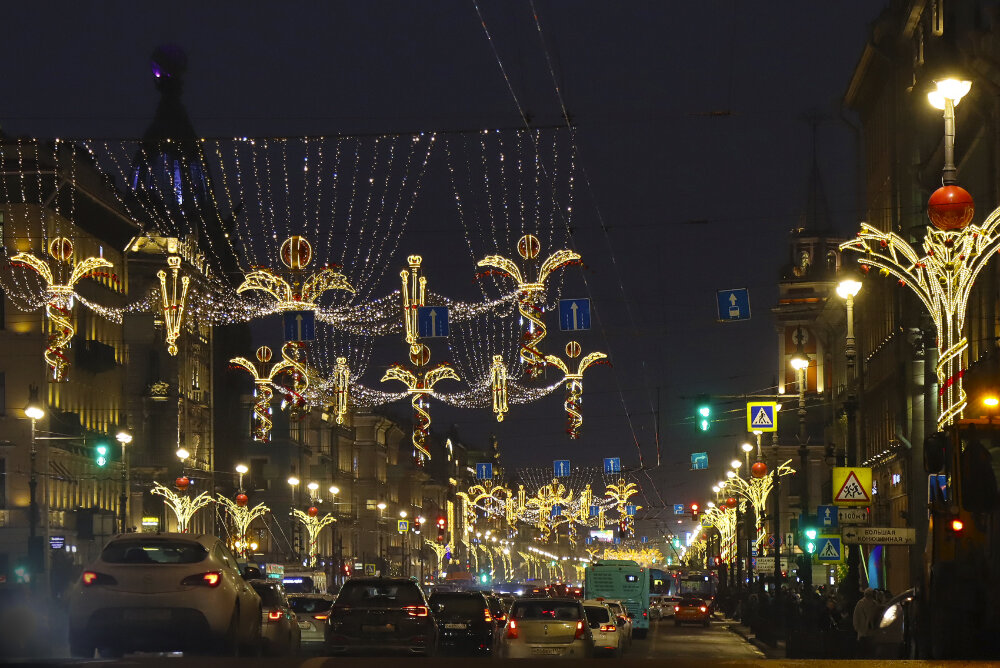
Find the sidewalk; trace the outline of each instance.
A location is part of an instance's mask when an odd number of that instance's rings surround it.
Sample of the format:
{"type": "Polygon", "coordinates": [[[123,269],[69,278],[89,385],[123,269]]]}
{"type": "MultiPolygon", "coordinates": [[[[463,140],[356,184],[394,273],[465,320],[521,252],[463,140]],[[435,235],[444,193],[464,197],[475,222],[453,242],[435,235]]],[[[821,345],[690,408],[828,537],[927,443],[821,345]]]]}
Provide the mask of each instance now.
{"type": "Polygon", "coordinates": [[[782,659],[786,658],[786,653],[785,642],[778,639],[776,647],[772,647],[759,640],[751,632],[749,628],[732,619],[726,618],[726,628],[730,631],[739,636],[756,647],[769,659],[782,659]]]}

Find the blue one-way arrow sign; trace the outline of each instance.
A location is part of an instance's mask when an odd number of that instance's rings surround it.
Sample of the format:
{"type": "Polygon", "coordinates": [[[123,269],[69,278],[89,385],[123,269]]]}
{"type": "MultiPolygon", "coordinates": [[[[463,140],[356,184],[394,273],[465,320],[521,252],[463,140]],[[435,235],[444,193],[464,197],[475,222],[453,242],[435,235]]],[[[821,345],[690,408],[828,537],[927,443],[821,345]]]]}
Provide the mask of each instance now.
{"type": "Polygon", "coordinates": [[[609,474],[620,473],[621,469],[620,458],[616,457],[612,458],[604,458],[604,473],[609,474]]]}
{"type": "Polygon", "coordinates": [[[449,334],[449,308],[441,306],[425,307],[418,307],[418,316],[417,321],[419,338],[434,338],[447,337],[449,334]]]}
{"type": "Polygon", "coordinates": [[[285,311],[283,315],[284,335],[285,341],[312,341],[315,337],[315,315],[314,311],[308,310],[302,311],[285,311]]]}
{"type": "Polygon", "coordinates": [[[745,287],[735,289],[723,290],[717,291],[718,321],[738,321],[750,319],[750,304],[748,291],[745,287]]]}
{"type": "Polygon", "coordinates": [[[590,309],[590,299],[564,299],[559,301],[559,318],[561,331],[566,331],[589,330],[591,326],[590,309]]]}
{"type": "Polygon", "coordinates": [[[477,463],[475,467],[476,475],[476,480],[491,480],[493,476],[492,463],[477,463]]]}
{"type": "Polygon", "coordinates": [[[556,460],[553,462],[554,474],[555,477],[567,477],[571,475],[570,466],[570,460],[556,460]]]}

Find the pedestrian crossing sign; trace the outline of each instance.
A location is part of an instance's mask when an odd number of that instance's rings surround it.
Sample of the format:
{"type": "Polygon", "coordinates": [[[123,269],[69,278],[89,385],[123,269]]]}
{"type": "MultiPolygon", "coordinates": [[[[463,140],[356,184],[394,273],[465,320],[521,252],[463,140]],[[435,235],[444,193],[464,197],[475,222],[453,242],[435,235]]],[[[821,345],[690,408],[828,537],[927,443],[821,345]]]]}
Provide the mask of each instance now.
{"type": "Polygon", "coordinates": [[[832,472],[832,489],[835,490],[833,504],[840,506],[867,506],[871,504],[872,474],[872,469],[865,467],[833,467],[832,472]]]}
{"type": "Polygon", "coordinates": [[[817,546],[816,559],[821,562],[838,562],[842,561],[842,545],[840,536],[819,535],[817,539],[817,546]]]}
{"type": "Polygon", "coordinates": [[[747,431],[752,432],[777,432],[777,427],[776,415],[777,413],[777,403],[773,402],[747,402],[747,431]]]}

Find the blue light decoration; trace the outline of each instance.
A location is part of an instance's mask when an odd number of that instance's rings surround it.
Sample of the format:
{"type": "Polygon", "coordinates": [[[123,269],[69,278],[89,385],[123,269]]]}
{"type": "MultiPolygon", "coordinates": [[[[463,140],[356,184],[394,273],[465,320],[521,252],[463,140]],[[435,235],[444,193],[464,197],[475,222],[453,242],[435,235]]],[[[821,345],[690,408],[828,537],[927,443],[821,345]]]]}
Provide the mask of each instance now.
{"type": "Polygon", "coordinates": [[[446,559],[450,560],[452,558],[452,554],[450,548],[450,547],[446,549],[445,555],[444,555],[446,559]]]}

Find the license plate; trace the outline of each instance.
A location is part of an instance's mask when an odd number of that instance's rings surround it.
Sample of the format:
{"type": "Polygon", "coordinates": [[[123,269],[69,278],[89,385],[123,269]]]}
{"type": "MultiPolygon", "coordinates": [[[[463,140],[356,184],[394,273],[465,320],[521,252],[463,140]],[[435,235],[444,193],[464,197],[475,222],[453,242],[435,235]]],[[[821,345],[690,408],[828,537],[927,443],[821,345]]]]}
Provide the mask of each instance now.
{"type": "Polygon", "coordinates": [[[446,623],[444,626],[445,629],[450,629],[463,630],[467,628],[467,624],[457,623],[446,623]]]}
{"type": "Polygon", "coordinates": [[[395,626],[392,624],[386,624],[382,625],[362,625],[362,632],[367,633],[391,633],[395,631],[395,626]]]}
{"type": "Polygon", "coordinates": [[[311,623],[307,622],[299,622],[298,625],[300,629],[311,629],[312,627],[311,623]]]}
{"type": "Polygon", "coordinates": [[[127,614],[127,618],[139,621],[169,621],[171,617],[171,611],[168,609],[136,609],[131,611],[127,614]]]}
{"type": "Polygon", "coordinates": [[[532,647],[532,655],[562,655],[562,649],[560,648],[532,647]]]}

